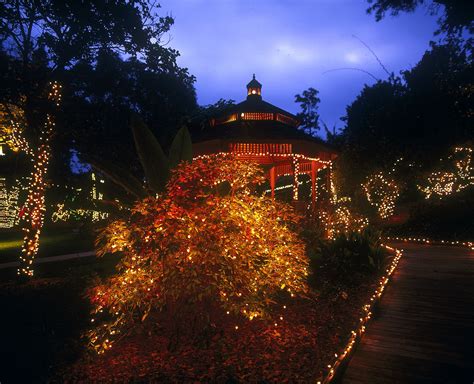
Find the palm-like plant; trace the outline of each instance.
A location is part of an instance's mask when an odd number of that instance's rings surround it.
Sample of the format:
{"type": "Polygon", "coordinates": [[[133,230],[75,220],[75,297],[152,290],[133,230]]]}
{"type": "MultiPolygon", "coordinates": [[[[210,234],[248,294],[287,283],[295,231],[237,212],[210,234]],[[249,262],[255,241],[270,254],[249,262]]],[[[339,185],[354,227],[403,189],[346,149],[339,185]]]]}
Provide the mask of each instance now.
{"type": "Polygon", "coordinates": [[[108,163],[94,159],[90,161],[93,168],[103,174],[113,182],[121,187],[136,199],[140,199],[148,196],[157,194],[163,191],[170,176],[170,171],[174,168],[182,161],[192,162],[192,144],[190,135],[188,129],[184,126],[178,131],[170,147],[169,156],[166,156],[161,146],[151,131],[139,116],[133,115],[130,123],[136,148],[140,162],[144,170],[145,182],[140,180],[127,170],[114,164],[108,163]]]}

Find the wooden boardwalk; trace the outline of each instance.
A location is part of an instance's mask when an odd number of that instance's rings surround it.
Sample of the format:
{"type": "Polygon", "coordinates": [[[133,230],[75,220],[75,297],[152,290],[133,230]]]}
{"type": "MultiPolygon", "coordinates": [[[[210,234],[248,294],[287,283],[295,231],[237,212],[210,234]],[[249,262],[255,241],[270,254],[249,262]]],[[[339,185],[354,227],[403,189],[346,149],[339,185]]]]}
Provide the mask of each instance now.
{"type": "Polygon", "coordinates": [[[392,243],[397,247],[405,250],[404,255],[384,295],[372,322],[368,325],[368,329],[342,377],[341,382],[345,384],[424,383],[474,383],[474,251],[464,248],[419,245],[402,243],[392,243]]]}

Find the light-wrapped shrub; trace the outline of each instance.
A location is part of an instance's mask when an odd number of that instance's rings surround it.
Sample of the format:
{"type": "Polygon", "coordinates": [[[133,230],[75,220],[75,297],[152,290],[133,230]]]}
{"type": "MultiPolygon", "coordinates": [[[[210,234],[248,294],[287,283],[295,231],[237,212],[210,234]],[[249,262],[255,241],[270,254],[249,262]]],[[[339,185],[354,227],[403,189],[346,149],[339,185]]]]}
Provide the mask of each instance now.
{"type": "Polygon", "coordinates": [[[195,160],[191,163],[183,163],[174,171],[163,195],[144,199],[136,204],[128,220],[111,223],[100,235],[97,242],[99,255],[120,251],[123,255],[116,275],[91,291],[91,300],[95,305],[93,321],[97,326],[90,333],[91,343],[100,353],[109,348],[116,337],[143,328],[150,332],[157,329],[173,338],[178,338],[183,334],[202,334],[212,329],[216,330],[222,321],[231,322],[236,328],[242,319],[271,318],[270,307],[276,294],[296,295],[306,292],[307,261],[303,244],[292,228],[299,219],[288,205],[254,194],[255,186],[264,181],[263,172],[258,165],[240,161],[228,155],[216,155],[195,160]]]}

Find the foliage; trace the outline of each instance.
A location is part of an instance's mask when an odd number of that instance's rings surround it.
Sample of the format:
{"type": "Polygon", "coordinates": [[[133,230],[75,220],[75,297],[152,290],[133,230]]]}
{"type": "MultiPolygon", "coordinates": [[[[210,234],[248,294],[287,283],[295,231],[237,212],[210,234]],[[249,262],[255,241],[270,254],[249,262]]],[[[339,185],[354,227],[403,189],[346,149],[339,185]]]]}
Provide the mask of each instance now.
{"type": "Polygon", "coordinates": [[[318,244],[313,246],[308,252],[310,259],[310,268],[311,272],[310,281],[312,285],[320,289],[328,288],[341,290],[360,283],[366,275],[379,271],[384,267],[384,262],[386,255],[385,249],[381,246],[380,237],[380,233],[369,228],[359,231],[355,231],[343,233],[339,233],[334,240],[320,240],[318,244]]]}
{"type": "Polygon", "coordinates": [[[97,351],[102,352],[109,348],[117,333],[124,334],[142,325],[151,331],[157,325],[169,330],[178,343],[180,333],[189,332],[196,335],[205,332],[227,312],[227,321],[237,321],[242,317],[251,319],[269,316],[268,308],[275,294],[282,293],[292,295],[305,293],[306,262],[303,244],[291,228],[298,220],[289,207],[268,198],[256,196],[250,192],[265,179],[263,172],[257,165],[236,160],[229,156],[217,156],[199,158],[192,163],[183,162],[173,171],[164,196],[147,198],[137,203],[128,219],[110,224],[98,238],[98,253],[123,252],[123,258],[118,267],[119,274],[91,290],[91,300],[95,306],[93,322],[97,322],[103,318],[104,322],[90,332],[90,341],[97,351]]]}
{"type": "Polygon", "coordinates": [[[152,133],[141,119],[132,115],[131,126],[134,140],[137,152],[141,163],[144,169],[146,179],[150,189],[156,192],[162,191],[169,176],[169,162],[160,145],[152,133]]]}
{"type": "Polygon", "coordinates": [[[472,122],[472,53],[467,46],[463,45],[455,38],[442,45],[434,44],[413,69],[403,72],[401,77],[393,77],[365,87],[353,103],[347,107],[346,125],[339,140],[342,154],[337,161],[337,170],[344,181],[342,192],[353,197],[357,194],[364,198],[360,186],[368,176],[381,171],[385,173],[391,170],[395,160],[403,156],[407,166],[402,180],[394,181],[416,186],[423,172],[432,168],[435,161],[451,147],[465,142],[471,138],[472,122]]]}
{"type": "MultiPolygon", "coordinates": [[[[438,14],[441,7],[444,13],[439,19],[438,22],[440,29],[438,32],[458,33],[462,33],[463,29],[467,29],[471,34],[474,30],[473,22],[474,18],[474,7],[470,1],[448,0],[433,0],[427,7],[432,14],[438,14]]],[[[395,16],[402,12],[414,12],[416,8],[429,2],[425,0],[368,0],[370,6],[366,12],[370,13],[374,12],[377,21],[382,20],[388,11],[391,16],[395,16]]]]}
{"type": "Polygon", "coordinates": [[[187,116],[192,115],[197,108],[194,87],[194,77],[190,76],[187,71],[174,65],[153,68],[148,64],[132,58],[126,60],[119,55],[108,51],[102,51],[98,56],[96,63],[78,62],[68,73],[68,91],[62,123],[70,128],[70,132],[64,137],[65,142],[77,150],[82,161],[89,162],[99,152],[103,160],[131,170],[138,178],[144,174],[135,154],[134,143],[130,129],[130,115],[134,113],[140,116],[163,147],[163,151],[167,152],[178,130],[183,124],[187,116]],[[106,144],[108,151],[102,151],[106,144]]]}
{"type": "Polygon", "coordinates": [[[91,162],[93,167],[97,169],[135,198],[141,198],[150,195],[163,192],[165,186],[169,179],[171,169],[175,168],[181,161],[192,162],[192,146],[190,134],[185,126],[180,129],[177,134],[171,145],[169,159],[164,153],[160,144],[146,125],[137,115],[133,115],[131,121],[131,125],[137,153],[145,174],[146,186],[141,182],[127,170],[115,165],[98,159],[91,162]]]}
{"type": "Polygon", "coordinates": [[[419,237],[437,240],[470,241],[474,241],[474,222],[472,219],[474,216],[474,189],[468,188],[447,198],[437,198],[423,199],[410,207],[408,221],[397,225],[392,225],[386,228],[387,233],[391,236],[412,237],[419,237]]]}
{"type": "Polygon", "coordinates": [[[58,120],[58,126],[69,129],[58,129],[53,147],[55,160],[52,164],[55,178],[66,177],[69,172],[69,149],[75,148],[83,161],[100,151],[105,161],[128,165],[134,172],[138,162],[128,153],[134,153],[128,123],[128,119],[131,111],[139,112],[150,125],[155,134],[159,132],[160,140],[168,146],[182,116],[192,112],[197,107],[193,85],[194,77],[175,63],[179,54],[162,40],[174,22],[170,16],[161,17],[158,13],[159,4],[141,0],[136,1],[120,0],[112,3],[104,0],[88,2],[40,0],[31,2],[26,0],[7,0],[0,4],[0,79],[2,86],[0,93],[0,103],[16,105],[25,111],[27,134],[31,141],[40,132],[45,111],[43,92],[49,82],[59,80],[64,89],[62,112],[58,120]],[[106,144],[108,151],[102,151],[106,144]]]}
{"type": "Polygon", "coordinates": [[[295,102],[300,104],[301,112],[296,115],[301,122],[300,128],[311,135],[312,135],[320,130],[319,122],[319,118],[318,107],[320,100],[318,96],[319,91],[311,87],[303,91],[302,95],[299,94],[295,95],[295,102]]]}

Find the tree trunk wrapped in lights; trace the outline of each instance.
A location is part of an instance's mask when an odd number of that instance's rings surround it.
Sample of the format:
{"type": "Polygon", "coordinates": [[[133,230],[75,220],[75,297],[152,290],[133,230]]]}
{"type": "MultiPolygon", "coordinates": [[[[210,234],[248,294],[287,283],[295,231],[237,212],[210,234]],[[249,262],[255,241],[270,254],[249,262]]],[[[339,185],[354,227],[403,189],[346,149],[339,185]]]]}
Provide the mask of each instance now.
{"type": "MultiPolygon", "coordinates": [[[[51,153],[50,140],[53,133],[55,124],[53,116],[48,113],[40,133],[38,142],[35,146],[31,145],[25,137],[24,130],[26,123],[22,112],[17,108],[10,110],[2,115],[2,136],[7,144],[15,151],[19,150],[27,154],[33,162],[33,169],[31,173],[27,200],[20,212],[21,217],[24,223],[23,230],[24,235],[18,275],[23,276],[33,276],[32,263],[39,250],[39,240],[44,221],[45,207],[45,198],[46,178],[51,153]],[[9,119],[9,124],[4,123],[8,120],[4,117],[8,115],[9,119]]],[[[61,87],[58,83],[52,82],[48,95],[48,99],[58,107],[61,99],[61,87]]]]}
{"type": "Polygon", "coordinates": [[[298,219],[288,205],[252,193],[255,185],[264,181],[264,173],[257,165],[237,160],[229,155],[217,155],[198,159],[191,163],[181,163],[173,173],[164,194],[158,197],[149,197],[137,203],[128,219],[110,224],[98,237],[99,253],[123,252],[123,257],[118,267],[118,274],[92,290],[90,296],[94,306],[92,323],[97,325],[89,334],[92,346],[100,353],[110,348],[117,335],[128,333],[140,324],[150,330],[159,325],[172,338],[186,332],[196,334],[214,329],[223,322],[236,330],[240,321],[272,317],[271,305],[274,294],[293,295],[306,293],[307,260],[304,253],[304,245],[292,229],[298,219]]]}

